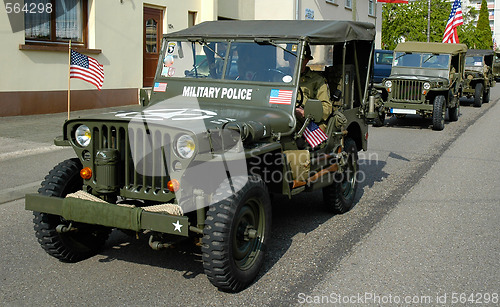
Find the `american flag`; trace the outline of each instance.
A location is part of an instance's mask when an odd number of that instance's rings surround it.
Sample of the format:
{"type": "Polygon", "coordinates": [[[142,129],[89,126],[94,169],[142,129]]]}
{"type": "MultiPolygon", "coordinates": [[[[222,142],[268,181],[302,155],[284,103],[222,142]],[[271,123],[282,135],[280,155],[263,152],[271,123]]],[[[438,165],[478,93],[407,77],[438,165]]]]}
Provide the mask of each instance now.
{"type": "Polygon", "coordinates": [[[313,122],[311,122],[306,128],[304,132],[304,136],[306,140],[313,148],[317,146],[323,142],[324,141],[328,139],[328,137],[321,129],[318,125],[313,122]]]}
{"type": "Polygon", "coordinates": [[[88,82],[96,86],[100,91],[103,84],[104,77],[103,65],[99,64],[97,60],[87,56],[79,53],[71,49],[70,72],[70,78],[77,78],[88,82]]]}
{"type": "Polygon", "coordinates": [[[153,90],[156,92],[165,92],[167,87],[167,83],[165,83],[155,82],[153,90]]]}
{"type": "Polygon", "coordinates": [[[457,31],[456,27],[463,24],[463,23],[461,0],[455,0],[452,6],[451,12],[447,23],[443,37],[443,43],[459,43],[457,31]]]}
{"type": "Polygon", "coordinates": [[[293,94],[293,90],[289,90],[271,89],[269,103],[274,104],[291,104],[293,94]]]}

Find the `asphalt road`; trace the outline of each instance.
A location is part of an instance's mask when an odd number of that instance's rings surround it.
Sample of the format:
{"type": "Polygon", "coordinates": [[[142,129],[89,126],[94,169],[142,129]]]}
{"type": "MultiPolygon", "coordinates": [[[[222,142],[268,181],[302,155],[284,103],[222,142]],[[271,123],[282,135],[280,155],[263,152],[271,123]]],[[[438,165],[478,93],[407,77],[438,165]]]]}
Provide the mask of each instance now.
{"type": "Polygon", "coordinates": [[[264,267],[256,282],[238,294],[223,293],[214,288],[203,273],[200,250],[189,241],[170,249],[155,252],[149,248],[146,237],[135,239],[114,230],[102,253],[76,264],[62,263],[44,253],[34,235],[31,212],[24,211],[23,193],[36,191],[38,184],[56,163],[73,156],[73,151],[52,146],[51,139],[59,133],[66,114],[8,118],[0,118],[0,169],[4,175],[0,179],[0,306],[67,305],[109,306],[128,305],[206,306],[237,305],[262,306],[284,306],[320,303],[336,303],[339,299],[358,305],[384,305],[391,302],[400,305],[436,305],[443,302],[449,305],[456,299],[459,304],[463,293],[485,303],[488,295],[490,305],[494,305],[495,293],[500,293],[500,224],[500,160],[496,154],[499,148],[500,87],[492,89],[491,102],[478,109],[463,101],[459,122],[446,123],[444,131],[433,131],[429,120],[411,117],[404,120],[388,119],[384,127],[370,128],[369,151],[360,153],[362,176],[355,207],[347,214],[332,216],[321,207],[321,193],[301,194],[290,201],[283,197],[274,198],[272,236],[264,267]],[[374,299],[368,302],[366,295],[371,295],[374,299]],[[406,303],[408,297],[414,301],[406,303]]]}

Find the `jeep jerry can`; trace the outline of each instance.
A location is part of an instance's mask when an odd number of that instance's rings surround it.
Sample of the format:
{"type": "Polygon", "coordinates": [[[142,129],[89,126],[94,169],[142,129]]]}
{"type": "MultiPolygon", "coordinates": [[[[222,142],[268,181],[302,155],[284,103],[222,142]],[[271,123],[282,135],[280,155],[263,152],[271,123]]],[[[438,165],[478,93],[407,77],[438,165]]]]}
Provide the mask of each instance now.
{"type": "Polygon", "coordinates": [[[370,108],[369,83],[375,31],[373,24],[347,21],[218,21],[202,23],[187,29],[165,35],[151,95],[141,92],[141,105],[96,116],[71,119],[64,122],[63,135],[55,139],[55,145],[72,147],[77,157],[59,163],[46,177],[37,193],[26,195],[26,209],[33,211],[35,234],[42,247],[48,254],[65,262],[76,262],[97,254],[114,228],[149,237],[149,245],[154,249],[164,248],[179,240],[191,237],[201,246],[204,271],[212,284],[224,291],[240,291],[254,281],[263,263],[271,232],[271,193],[293,196],[300,193],[322,190],[326,208],[335,213],[345,213],[353,206],[357,185],[358,151],[367,149],[368,127],[365,118],[370,108]],[[337,89],[340,110],[347,120],[340,128],[336,127],[333,115],[325,123],[327,139],[315,147],[299,142],[311,122],[322,123],[321,101],[310,99],[305,105],[305,121],[301,124],[295,117],[296,98],[299,93],[300,64],[307,44],[311,46],[314,59],[310,64],[325,76],[332,92],[337,89]]]}

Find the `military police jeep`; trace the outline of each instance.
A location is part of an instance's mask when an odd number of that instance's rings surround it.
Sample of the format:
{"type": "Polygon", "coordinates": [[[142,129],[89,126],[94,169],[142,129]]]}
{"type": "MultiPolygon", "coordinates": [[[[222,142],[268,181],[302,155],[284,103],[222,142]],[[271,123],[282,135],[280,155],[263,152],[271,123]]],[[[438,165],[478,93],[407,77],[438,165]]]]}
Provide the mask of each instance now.
{"type": "Polygon", "coordinates": [[[465,76],[463,84],[463,95],[469,98],[474,97],[474,107],[481,107],[482,103],[486,103],[489,102],[490,93],[490,89],[494,84],[494,78],[492,71],[494,52],[491,50],[469,49],[467,51],[465,63],[465,76]]]}
{"type": "Polygon", "coordinates": [[[45,178],[37,194],[26,195],[26,209],[34,211],[34,228],[39,242],[48,254],[66,262],[75,262],[95,255],[103,246],[112,228],[149,235],[149,244],[154,250],[167,247],[180,238],[191,237],[201,245],[203,267],[210,281],[221,290],[238,291],[249,285],[258,274],[271,233],[271,208],[270,193],[292,196],[304,192],[322,189],[325,205],[334,212],[343,213],[352,208],[358,183],[358,150],[366,150],[368,134],[365,118],[367,103],[369,72],[373,50],[374,28],[372,24],[343,21],[222,21],[203,23],[188,29],[165,35],[151,95],[141,94],[142,105],[135,108],[94,117],[75,118],[65,122],[62,136],[55,139],[55,145],[73,147],[77,157],[61,162],[45,178]],[[299,140],[308,134],[312,139],[321,137],[321,133],[311,123],[319,124],[323,115],[320,101],[310,99],[305,105],[305,122],[300,125],[295,116],[295,102],[299,89],[300,64],[303,60],[306,44],[312,45],[316,69],[321,68],[332,89],[342,89],[341,110],[348,121],[339,129],[333,116],[326,123],[326,140],[318,139],[310,145],[301,146],[299,140]]]}
{"type": "Polygon", "coordinates": [[[449,113],[449,120],[454,121],[458,120],[460,106],[459,101],[464,70],[465,54],[467,50],[466,45],[460,44],[428,43],[416,42],[399,43],[395,50],[391,75],[384,82],[387,98],[377,109],[381,122],[388,113],[401,118],[408,114],[416,114],[426,117],[432,117],[433,129],[441,131],[444,127],[444,120],[447,108],[449,113]]]}

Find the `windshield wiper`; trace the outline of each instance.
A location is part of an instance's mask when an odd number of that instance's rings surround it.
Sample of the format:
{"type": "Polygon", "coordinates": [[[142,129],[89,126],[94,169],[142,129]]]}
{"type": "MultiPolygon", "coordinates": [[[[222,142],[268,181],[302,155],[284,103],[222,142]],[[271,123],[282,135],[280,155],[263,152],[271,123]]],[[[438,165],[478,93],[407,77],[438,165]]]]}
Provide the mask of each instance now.
{"type": "Polygon", "coordinates": [[[394,61],[395,61],[402,57],[403,56],[407,55],[408,54],[413,54],[411,52],[409,53],[404,52],[406,53],[402,54],[394,59],[394,61]]]}
{"type": "Polygon", "coordinates": [[[198,41],[197,41],[200,45],[205,47],[207,48],[222,59],[223,60],[225,60],[224,56],[223,56],[215,51],[211,46],[204,41],[202,40],[198,41]]]}
{"type": "Polygon", "coordinates": [[[439,56],[439,54],[433,54],[429,56],[423,63],[425,63],[432,58],[436,56],[439,56]]]}
{"type": "Polygon", "coordinates": [[[254,39],[254,42],[258,44],[259,45],[271,45],[275,47],[279,48],[290,54],[295,56],[296,58],[297,56],[297,55],[291,51],[282,46],[277,44],[270,40],[258,39],[254,39]]]}

